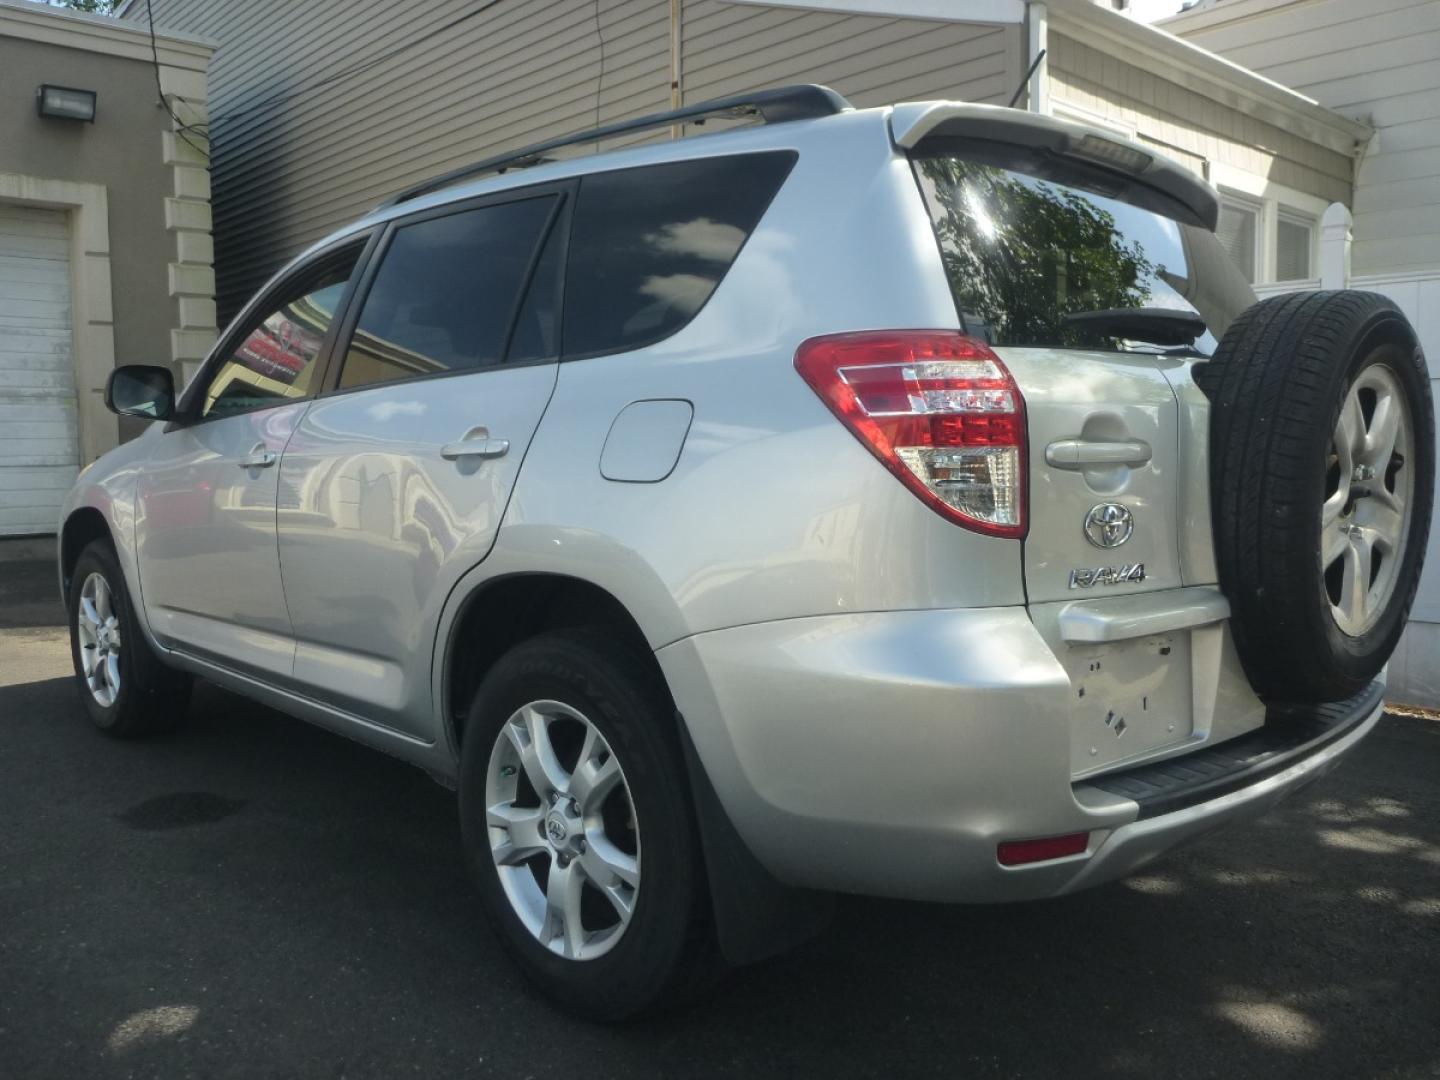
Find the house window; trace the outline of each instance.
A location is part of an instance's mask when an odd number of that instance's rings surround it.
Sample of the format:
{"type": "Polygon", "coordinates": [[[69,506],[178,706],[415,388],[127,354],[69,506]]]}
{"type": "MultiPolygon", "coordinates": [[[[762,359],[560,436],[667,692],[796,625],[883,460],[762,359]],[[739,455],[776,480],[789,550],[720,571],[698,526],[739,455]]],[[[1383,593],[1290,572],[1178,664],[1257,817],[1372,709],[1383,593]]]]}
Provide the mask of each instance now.
{"type": "Polygon", "coordinates": [[[1276,276],[1276,281],[1294,281],[1312,278],[1312,256],[1314,233],[1314,222],[1301,215],[1282,209],[1277,219],[1276,276]]]}
{"type": "Polygon", "coordinates": [[[1221,204],[1216,234],[1222,246],[1240,269],[1248,282],[1255,284],[1258,259],[1259,221],[1259,208],[1226,199],[1221,204]]]}

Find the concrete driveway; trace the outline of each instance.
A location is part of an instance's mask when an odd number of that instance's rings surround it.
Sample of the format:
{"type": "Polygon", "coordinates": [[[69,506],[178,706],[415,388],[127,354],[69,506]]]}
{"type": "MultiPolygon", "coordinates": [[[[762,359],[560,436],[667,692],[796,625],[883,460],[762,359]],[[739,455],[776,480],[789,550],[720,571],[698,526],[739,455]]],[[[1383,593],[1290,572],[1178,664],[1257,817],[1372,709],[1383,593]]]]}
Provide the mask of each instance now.
{"type": "Polygon", "coordinates": [[[48,547],[0,545],[0,1077],[314,1077],[490,1075],[578,1080],[610,1076],[789,1076],[1440,1077],[1440,723],[1389,717],[1349,763],[1249,830],[1219,834],[1136,878],[1062,901],[980,910],[847,899],[824,937],[787,957],[734,974],[694,1011],[656,1023],[606,1030],[555,1013],[522,982],[484,926],[460,867],[454,798],[416,770],[213,688],[200,688],[182,734],[144,743],[116,743],[92,731],[75,695],[48,547]]]}

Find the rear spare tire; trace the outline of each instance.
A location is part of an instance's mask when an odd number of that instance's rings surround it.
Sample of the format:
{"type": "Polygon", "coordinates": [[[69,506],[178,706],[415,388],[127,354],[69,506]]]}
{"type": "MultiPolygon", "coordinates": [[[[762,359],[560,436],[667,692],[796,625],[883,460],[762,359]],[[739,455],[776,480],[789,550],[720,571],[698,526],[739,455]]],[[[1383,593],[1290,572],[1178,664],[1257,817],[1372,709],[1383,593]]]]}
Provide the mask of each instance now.
{"type": "Polygon", "coordinates": [[[1395,648],[1416,593],[1428,536],[1434,479],[1434,420],[1428,373],[1414,331],[1400,310],[1386,297],[1357,290],[1282,295],[1253,305],[1227,330],[1212,360],[1197,370],[1196,380],[1211,399],[1210,462],[1213,526],[1220,583],[1231,603],[1233,637],[1250,681],[1262,698],[1327,702],[1355,694],[1377,675],[1395,648]]]}

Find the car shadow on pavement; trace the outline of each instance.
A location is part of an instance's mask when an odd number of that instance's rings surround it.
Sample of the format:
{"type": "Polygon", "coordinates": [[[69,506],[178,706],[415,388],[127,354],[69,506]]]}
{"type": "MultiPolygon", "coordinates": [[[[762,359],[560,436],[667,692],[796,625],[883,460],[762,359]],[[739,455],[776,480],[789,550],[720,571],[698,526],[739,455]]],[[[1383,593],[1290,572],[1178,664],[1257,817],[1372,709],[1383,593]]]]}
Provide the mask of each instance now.
{"type": "Polygon", "coordinates": [[[127,744],[91,731],[68,678],[54,678],[0,689],[0,1020],[0,1075],[396,1076],[400,1073],[627,1076],[767,1075],[986,1076],[1430,1075],[1440,1064],[1440,946],[1440,724],[1391,718],[1347,765],[1253,827],[1221,833],[1127,881],[1056,902],[967,908],[846,899],[823,936],[786,956],[734,973],[691,1009],[648,1023],[608,1029],[566,1018],[529,990],[485,926],[460,864],[454,796],[411,767],[203,684],[178,735],[127,744]]]}

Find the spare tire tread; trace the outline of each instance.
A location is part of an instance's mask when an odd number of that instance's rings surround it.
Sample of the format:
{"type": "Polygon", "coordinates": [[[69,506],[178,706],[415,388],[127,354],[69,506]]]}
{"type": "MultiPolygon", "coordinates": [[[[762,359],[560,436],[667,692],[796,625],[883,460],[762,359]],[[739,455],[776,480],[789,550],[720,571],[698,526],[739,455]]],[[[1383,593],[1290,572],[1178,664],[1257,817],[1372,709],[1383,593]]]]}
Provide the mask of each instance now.
{"type": "MultiPolygon", "coordinates": [[[[1219,578],[1232,604],[1232,634],[1251,682],[1264,697],[1326,701],[1354,694],[1373,675],[1363,663],[1335,666],[1324,636],[1332,629],[1297,599],[1317,587],[1316,463],[1326,451],[1357,351],[1385,341],[1415,352],[1415,366],[1425,375],[1412,332],[1390,299],[1373,293],[1325,291],[1278,296],[1252,306],[1231,325],[1213,359],[1197,371],[1196,381],[1212,400],[1211,465],[1212,513],[1219,578]]],[[[1417,441],[1415,515],[1423,518],[1405,560],[1415,562],[1414,572],[1399,584],[1400,618],[1383,620],[1380,647],[1387,658],[1412,603],[1418,580],[1418,553],[1423,553],[1429,522],[1433,411],[1426,378],[1412,405],[1417,441]]]]}

